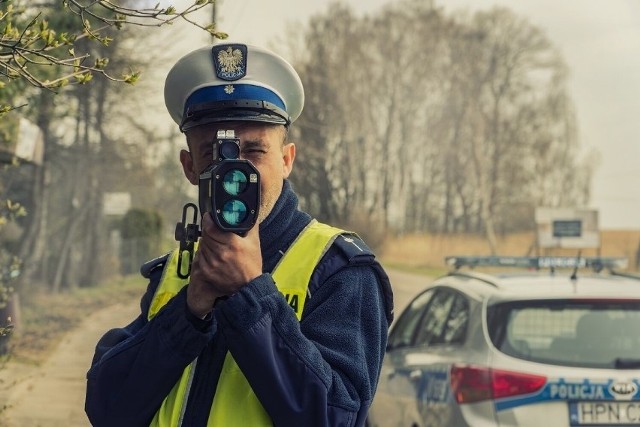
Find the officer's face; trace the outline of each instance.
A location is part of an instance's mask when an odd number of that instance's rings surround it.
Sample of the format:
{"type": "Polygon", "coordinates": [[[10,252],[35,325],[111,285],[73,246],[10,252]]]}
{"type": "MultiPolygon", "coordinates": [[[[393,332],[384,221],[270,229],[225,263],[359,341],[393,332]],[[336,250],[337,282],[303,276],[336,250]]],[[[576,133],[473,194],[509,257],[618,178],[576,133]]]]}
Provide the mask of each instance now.
{"type": "Polygon", "coordinates": [[[283,180],[288,177],[292,169],[295,153],[295,145],[291,143],[285,143],[286,131],[283,126],[260,123],[244,122],[229,122],[227,123],[216,123],[196,127],[186,132],[187,140],[190,151],[182,150],[180,154],[180,159],[186,177],[193,185],[197,185],[199,176],[212,162],[212,144],[215,140],[217,129],[234,130],[236,137],[240,139],[241,159],[249,160],[260,172],[261,201],[258,222],[262,221],[271,211],[282,190],[283,180]]]}

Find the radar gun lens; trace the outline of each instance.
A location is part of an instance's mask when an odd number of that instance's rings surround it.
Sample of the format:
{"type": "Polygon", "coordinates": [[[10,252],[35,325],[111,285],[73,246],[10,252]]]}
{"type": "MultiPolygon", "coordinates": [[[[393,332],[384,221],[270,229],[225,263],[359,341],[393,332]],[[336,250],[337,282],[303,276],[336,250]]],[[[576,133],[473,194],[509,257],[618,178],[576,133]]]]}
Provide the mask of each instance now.
{"type": "Polygon", "coordinates": [[[228,201],[223,205],[222,214],[223,219],[231,226],[236,226],[242,223],[246,219],[247,215],[247,207],[244,202],[236,199],[233,199],[228,201]]]}
{"type": "Polygon", "coordinates": [[[246,190],[247,184],[247,176],[240,170],[236,169],[232,169],[225,174],[223,178],[223,187],[226,192],[231,195],[238,195],[242,193],[246,190]]]}

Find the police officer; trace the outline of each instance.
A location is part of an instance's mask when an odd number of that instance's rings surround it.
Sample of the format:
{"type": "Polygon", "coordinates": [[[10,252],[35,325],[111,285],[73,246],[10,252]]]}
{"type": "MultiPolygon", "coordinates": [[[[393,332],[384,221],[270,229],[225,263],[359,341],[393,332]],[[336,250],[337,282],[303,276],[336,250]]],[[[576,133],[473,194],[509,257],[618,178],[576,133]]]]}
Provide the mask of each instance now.
{"type": "Polygon", "coordinates": [[[259,172],[261,196],[258,223],[244,235],[221,230],[208,212],[201,218],[201,236],[188,279],[177,277],[178,250],[142,266],[142,274],[149,279],[149,287],[142,298],[140,315],[128,326],[108,331],[99,341],[88,377],[85,409],[94,426],[362,426],[375,392],[392,316],[392,295],[388,278],[370,250],[356,235],[320,223],[298,209],[298,200],[287,179],[293,166],[297,147],[287,140],[288,127],[300,116],[304,102],[303,86],[295,70],[283,58],[256,46],[224,43],[199,49],[181,58],[170,71],[165,83],[165,102],[171,116],[185,134],[188,148],[179,154],[186,179],[197,186],[199,175],[212,163],[212,143],[218,130],[231,130],[239,138],[241,158],[250,161],[259,172]]]}

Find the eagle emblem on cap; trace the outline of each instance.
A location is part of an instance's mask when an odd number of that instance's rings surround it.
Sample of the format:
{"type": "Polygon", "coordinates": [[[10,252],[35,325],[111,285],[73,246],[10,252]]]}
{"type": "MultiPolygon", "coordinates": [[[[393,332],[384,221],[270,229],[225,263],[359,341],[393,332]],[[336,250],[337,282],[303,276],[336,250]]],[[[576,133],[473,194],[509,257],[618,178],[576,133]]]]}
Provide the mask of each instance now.
{"type": "Polygon", "coordinates": [[[246,72],[246,57],[247,49],[245,45],[223,45],[219,46],[215,46],[213,49],[214,62],[216,70],[216,74],[218,78],[229,81],[237,80],[245,76],[246,72]]]}

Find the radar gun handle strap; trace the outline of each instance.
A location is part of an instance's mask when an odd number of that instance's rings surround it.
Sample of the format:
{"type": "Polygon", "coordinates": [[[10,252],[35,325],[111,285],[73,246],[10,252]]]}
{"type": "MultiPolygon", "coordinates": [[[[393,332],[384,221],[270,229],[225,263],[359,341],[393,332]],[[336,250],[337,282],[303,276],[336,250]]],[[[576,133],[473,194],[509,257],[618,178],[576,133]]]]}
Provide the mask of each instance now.
{"type": "Polygon", "coordinates": [[[194,255],[195,243],[201,235],[201,231],[198,222],[198,207],[192,203],[188,203],[183,206],[182,220],[176,224],[175,235],[175,239],[180,243],[177,264],[177,274],[179,278],[184,279],[188,278],[191,271],[191,267],[194,255]],[[188,212],[191,208],[193,212],[191,222],[187,222],[188,212]],[[183,267],[183,257],[186,253],[187,258],[186,273],[183,267]]]}

